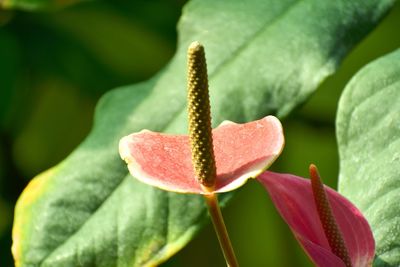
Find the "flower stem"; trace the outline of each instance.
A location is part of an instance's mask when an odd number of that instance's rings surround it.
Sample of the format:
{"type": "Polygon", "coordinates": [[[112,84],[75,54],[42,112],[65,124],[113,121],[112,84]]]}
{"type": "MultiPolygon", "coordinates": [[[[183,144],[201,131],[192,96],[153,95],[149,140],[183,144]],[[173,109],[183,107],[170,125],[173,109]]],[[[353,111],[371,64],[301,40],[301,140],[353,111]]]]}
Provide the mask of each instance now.
{"type": "Polygon", "coordinates": [[[216,194],[213,193],[209,194],[205,194],[204,197],[206,201],[211,219],[213,223],[214,227],[216,233],[222,250],[228,267],[238,267],[239,265],[236,258],[229,236],[223,219],[216,194]]]}

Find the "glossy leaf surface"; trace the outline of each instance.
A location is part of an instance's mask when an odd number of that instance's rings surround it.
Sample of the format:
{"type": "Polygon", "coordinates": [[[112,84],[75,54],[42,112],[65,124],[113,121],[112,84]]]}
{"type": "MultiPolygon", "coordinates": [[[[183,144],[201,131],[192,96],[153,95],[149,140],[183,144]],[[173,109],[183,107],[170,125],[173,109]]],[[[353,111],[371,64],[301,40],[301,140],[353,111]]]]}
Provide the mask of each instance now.
{"type": "Polygon", "coordinates": [[[189,2],[184,9],[178,28],[180,35],[177,53],[170,64],[154,78],[146,82],[117,89],[103,97],[97,108],[93,131],[85,141],[66,159],[50,171],[38,176],[24,192],[17,205],[13,235],[14,241],[13,252],[18,266],[139,266],[155,264],[166,259],[187,243],[204,222],[206,211],[201,197],[169,193],[144,185],[130,177],[124,163],[118,156],[118,141],[122,136],[145,129],[174,133],[186,133],[186,47],[196,39],[205,45],[209,69],[211,102],[214,126],[225,120],[244,122],[260,118],[271,113],[283,116],[308,97],[326,77],[334,71],[342,58],[361,38],[367,34],[390,7],[394,1],[337,1],[333,2],[311,1],[235,1],[223,2],[198,0],[189,2]]]}
{"type": "Polygon", "coordinates": [[[371,63],[360,71],[348,84],[341,98],[338,112],[337,125],[337,132],[340,155],[340,171],[339,190],[360,208],[367,218],[372,228],[376,242],[376,255],[375,266],[398,266],[400,262],[400,208],[399,204],[400,190],[400,49],[371,63]]]}

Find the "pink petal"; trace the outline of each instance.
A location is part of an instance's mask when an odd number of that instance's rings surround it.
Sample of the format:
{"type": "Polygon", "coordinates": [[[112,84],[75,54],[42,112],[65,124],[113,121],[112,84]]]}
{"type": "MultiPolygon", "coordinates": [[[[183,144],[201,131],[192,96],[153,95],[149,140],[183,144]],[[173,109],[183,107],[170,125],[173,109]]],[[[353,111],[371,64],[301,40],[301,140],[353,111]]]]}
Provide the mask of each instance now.
{"type": "MultiPolygon", "coordinates": [[[[215,192],[226,192],[241,186],[250,178],[262,173],[277,157],[283,149],[284,140],[282,127],[278,119],[272,116],[268,116],[260,120],[242,124],[225,121],[212,132],[217,171],[215,192]]],[[[184,135],[169,135],[145,130],[138,133],[132,134],[121,139],[119,147],[120,155],[127,163],[131,174],[138,179],[148,184],[170,191],[189,193],[205,193],[196,179],[191,160],[191,155],[188,136],[184,135]]]]}
{"type": "MultiPolygon", "coordinates": [[[[338,260],[344,263],[332,253],[320,222],[312,192],[310,180],[288,174],[281,174],[270,172],[265,172],[256,178],[264,185],[281,215],[288,224],[296,237],[312,260],[318,266],[324,267],[329,266],[341,266],[334,262],[338,260]]],[[[325,186],[332,209],[337,222],[341,230],[354,267],[362,267],[371,266],[374,256],[375,246],[373,236],[369,224],[358,209],[354,205],[341,195],[330,188],[325,186]]]]}
{"type": "Polygon", "coordinates": [[[299,236],[295,237],[299,240],[304,250],[305,250],[316,266],[325,267],[346,267],[344,262],[338,257],[329,250],[326,249],[310,241],[299,236]]]}

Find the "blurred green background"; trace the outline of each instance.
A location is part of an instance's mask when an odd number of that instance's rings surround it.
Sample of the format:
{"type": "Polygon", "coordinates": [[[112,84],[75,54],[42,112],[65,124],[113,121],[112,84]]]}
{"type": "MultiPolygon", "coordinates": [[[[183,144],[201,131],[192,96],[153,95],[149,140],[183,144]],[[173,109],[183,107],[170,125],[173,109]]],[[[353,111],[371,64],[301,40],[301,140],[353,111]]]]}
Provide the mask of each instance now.
{"type": "MultiPolygon", "coordinates": [[[[65,158],[85,137],[90,130],[95,104],[102,94],[117,86],[134,83],[147,79],[168,62],[174,53],[176,42],[176,24],[185,1],[181,0],[126,1],[115,0],[111,1],[88,1],[63,9],[44,12],[31,12],[0,10],[0,267],[13,266],[10,248],[14,205],[19,195],[31,178],[65,158]]],[[[345,84],[363,65],[380,56],[400,47],[400,2],[382,22],[345,60],[337,73],[324,82],[310,100],[283,121],[287,140],[284,152],[272,169],[276,171],[293,173],[306,176],[309,163],[316,163],[326,183],[335,188],[338,169],[338,159],[334,126],[337,103],[345,84]]],[[[266,193],[257,183],[251,181],[237,192],[235,197],[223,213],[241,266],[312,266],[275,210],[266,193]]],[[[224,266],[224,261],[212,228],[209,224],[191,243],[162,266],[224,266]]]]}

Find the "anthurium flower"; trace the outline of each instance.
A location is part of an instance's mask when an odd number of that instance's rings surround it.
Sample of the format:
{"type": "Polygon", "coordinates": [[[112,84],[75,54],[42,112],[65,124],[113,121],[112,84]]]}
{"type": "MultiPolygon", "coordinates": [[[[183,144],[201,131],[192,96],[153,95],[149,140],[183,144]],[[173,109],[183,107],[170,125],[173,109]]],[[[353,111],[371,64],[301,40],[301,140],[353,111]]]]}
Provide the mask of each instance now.
{"type": "MultiPolygon", "coordinates": [[[[212,131],[216,169],[216,178],[214,192],[226,192],[237,188],[244,184],[249,178],[255,177],[267,169],[282,151],[284,144],[284,139],[282,127],[280,122],[275,116],[268,116],[259,120],[243,124],[238,124],[226,121],[212,131]]],[[[184,193],[209,194],[201,185],[195,173],[191,158],[189,139],[188,135],[174,135],[158,133],[145,130],[122,138],[119,145],[120,156],[128,165],[130,173],[138,180],[165,190],[184,193]]]]}
{"type": "Polygon", "coordinates": [[[270,172],[265,172],[256,178],[265,186],[279,212],[291,229],[294,235],[316,266],[325,267],[365,267],[372,266],[375,248],[373,236],[368,222],[354,205],[344,197],[332,189],[322,184],[315,166],[311,165],[310,170],[311,180],[289,174],[282,174],[270,172]]]}
{"type": "Polygon", "coordinates": [[[260,120],[244,124],[238,124],[226,121],[212,131],[211,126],[211,113],[208,89],[208,78],[204,47],[198,42],[192,42],[188,49],[188,124],[189,135],[171,135],[152,132],[147,130],[127,136],[121,139],[119,146],[120,156],[125,160],[132,175],[145,183],[170,191],[189,193],[203,194],[217,236],[228,267],[239,267],[220,209],[216,192],[224,192],[235,189],[245,183],[250,177],[254,177],[264,171],[277,157],[281,153],[284,143],[282,127],[278,119],[270,115],[260,120]]]}

